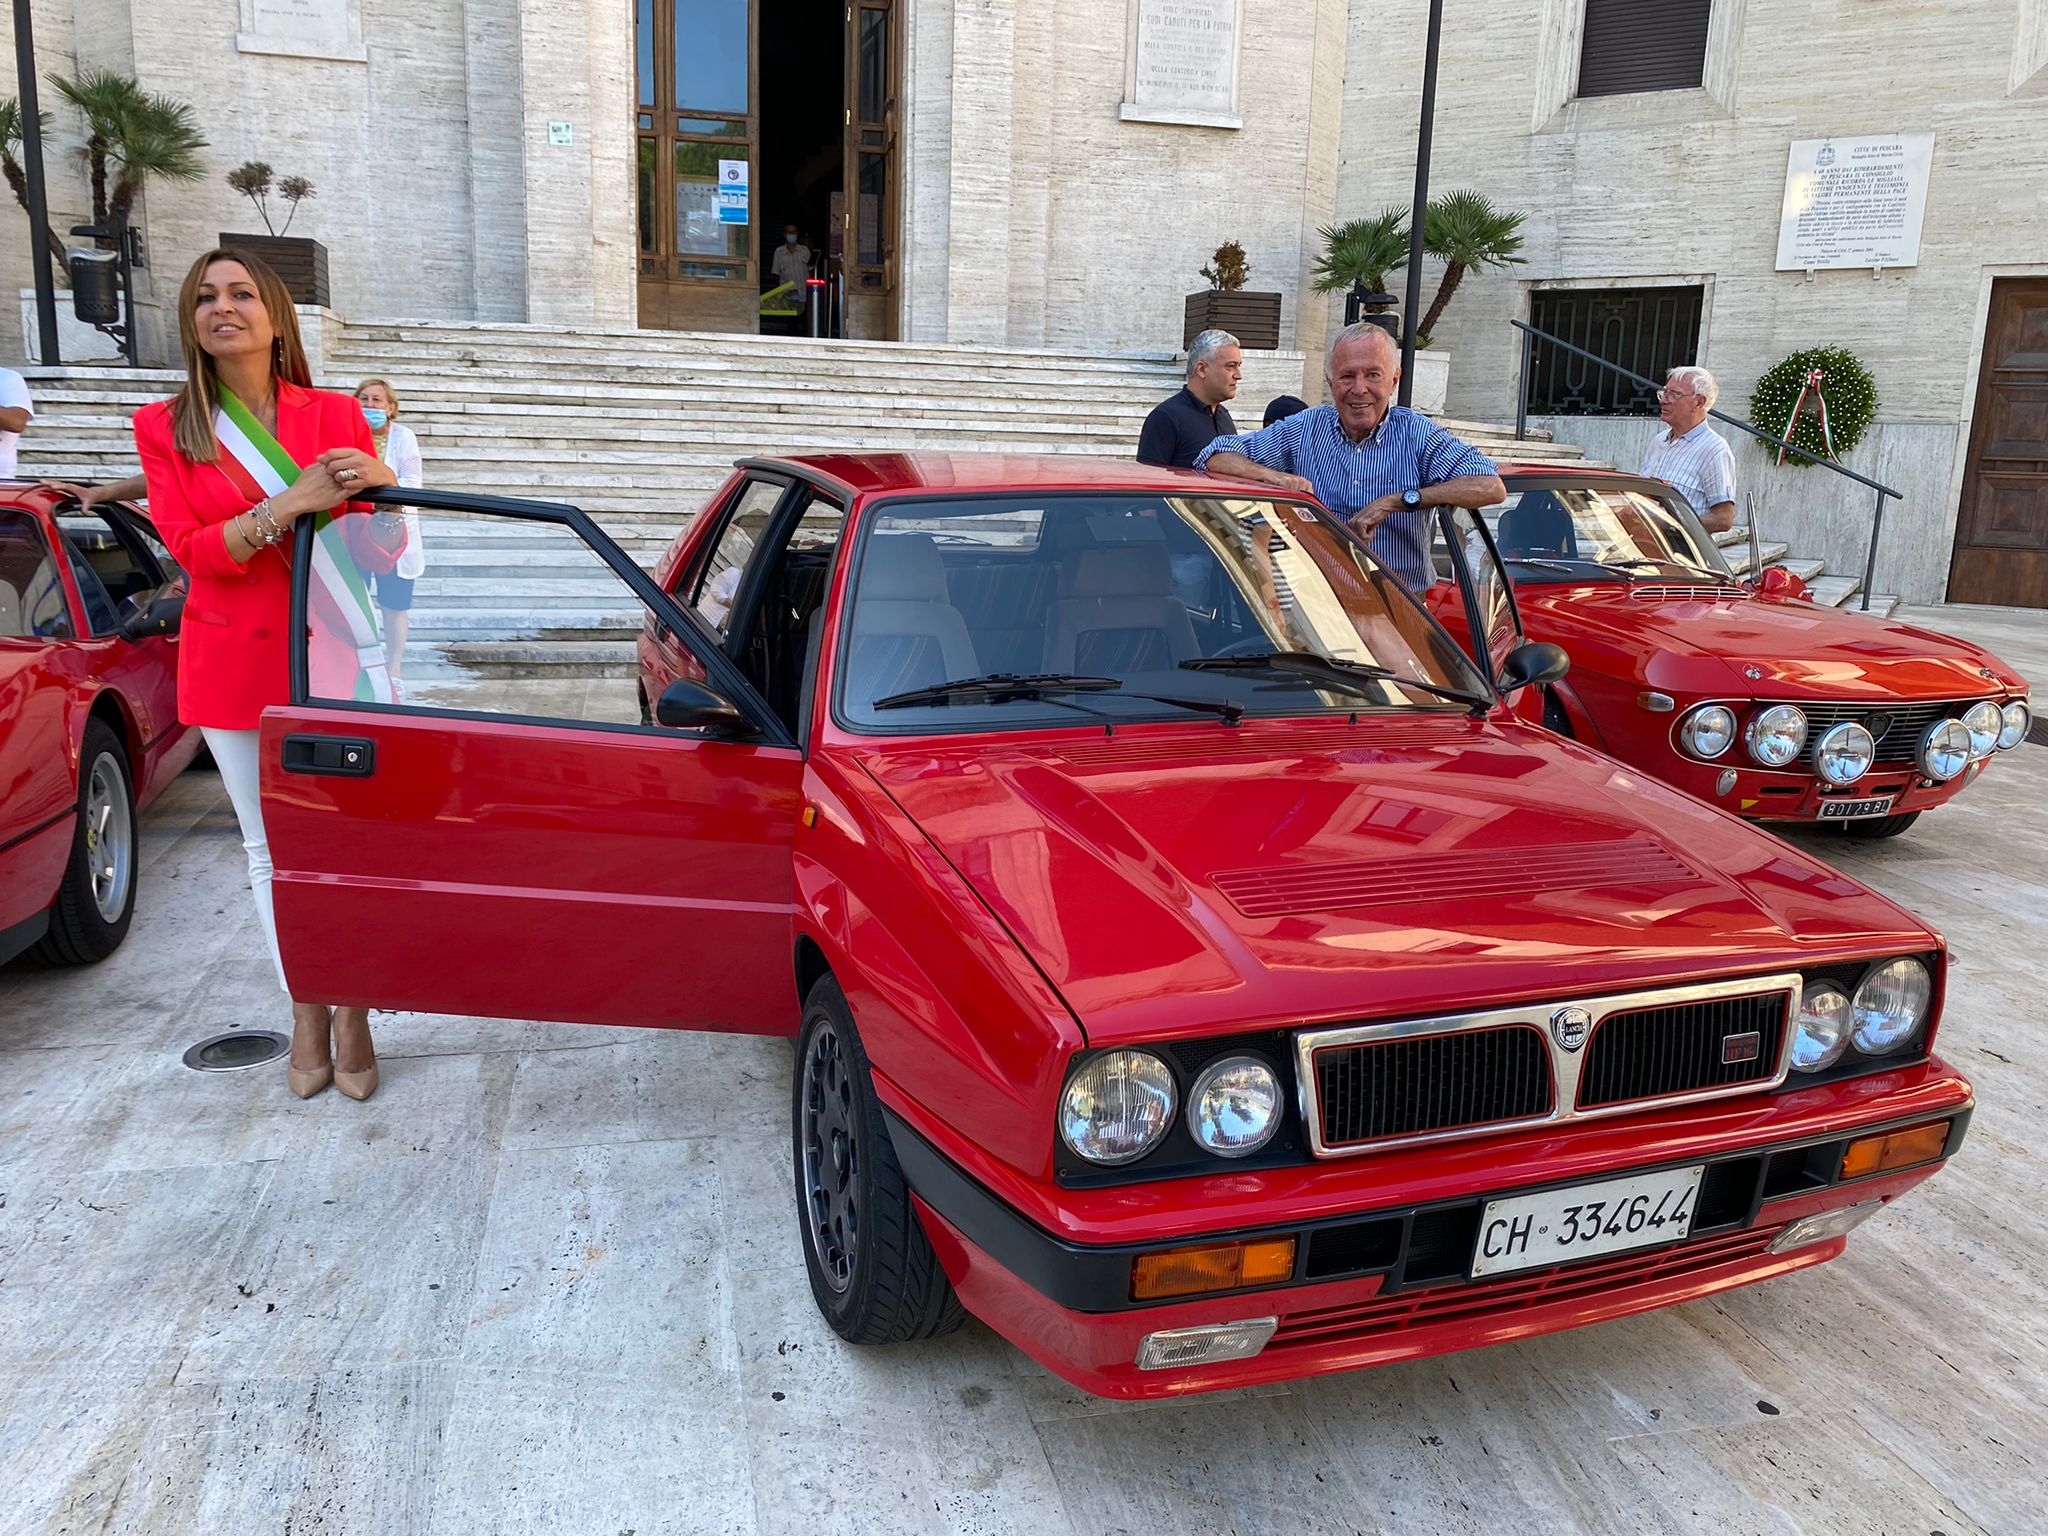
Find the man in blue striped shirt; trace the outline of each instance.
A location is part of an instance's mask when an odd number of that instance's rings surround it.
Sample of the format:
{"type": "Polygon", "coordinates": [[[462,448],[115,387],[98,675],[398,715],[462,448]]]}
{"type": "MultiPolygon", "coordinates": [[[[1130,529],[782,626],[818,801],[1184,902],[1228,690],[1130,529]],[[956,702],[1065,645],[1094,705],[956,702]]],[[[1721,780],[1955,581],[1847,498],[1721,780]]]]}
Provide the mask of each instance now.
{"type": "Polygon", "coordinates": [[[1312,494],[1367,541],[1382,562],[1418,593],[1435,580],[1428,553],[1433,508],[1446,505],[1476,509],[1505,501],[1505,488],[1488,457],[1413,410],[1393,404],[1400,378],[1400,347],[1383,327],[1369,321],[1344,327],[1331,342],[1325,361],[1330,403],[1300,412],[1258,432],[1214,439],[1196,458],[1195,467],[1208,473],[1312,494]]]}

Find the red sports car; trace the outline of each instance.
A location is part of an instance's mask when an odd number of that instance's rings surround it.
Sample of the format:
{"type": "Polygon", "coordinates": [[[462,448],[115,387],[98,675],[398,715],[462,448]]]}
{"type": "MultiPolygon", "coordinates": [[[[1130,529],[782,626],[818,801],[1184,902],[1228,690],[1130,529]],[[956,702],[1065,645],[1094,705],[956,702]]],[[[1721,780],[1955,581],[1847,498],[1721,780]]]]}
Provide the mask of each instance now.
{"type": "Polygon", "coordinates": [[[1940,935],[1852,879],[1723,812],[1516,717],[1503,699],[1561,675],[1556,648],[1522,643],[1480,520],[1443,514],[1470,629],[1491,642],[1471,660],[1348,532],[1313,504],[1127,462],[878,455],[747,461],[650,577],[571,507],[406,490],[429,522],[452,510],[552,537],[579,583],[610,573],[647,611],[640,648],[648,723],[603,680],[476,683],[391,705],[309,696],[301,657],[294,703],[264,717],[264,788],[280,935],[295,993],[442,1012],[793,1035],[794,1210],[815,1302],[842,1337],[866,1344],[939,1334],[971,1311],[1072,1383],[1114,1397],[1177,1395],[1473,1346],[1641,1311],[1827,1261],[1856,1224],[1929,1175],[1962,1143],[1973,1092],[1932,1050],[1946,976],[1940,935]]]}
{"type": "Polygon", "coordinates": [[[98,961],[120,944],[132,917],[137,877],[136,814],[194,757],[201,739],[177,719],[175,637],[182,576],[139,511],[116,503],[83,512],[75,502],[43,487],[0,486],[0,962],[28,949],[45,962],[98,961]]]}
{"type": "MultiPolygon", "coordinates": [[[[1508,500],[1484,514],[1505,563],[1528,635],[1561,645],[1572,661],[1569,677],[1548,686],[1539,702],[1546,724],[1699,797],[1758,821],[1838,822],[1846,835],[1869,838],[1894,836],[1974,782],[1997,753],[2023,744],[2030,726],[2026,681],[1996,656],[1968,642],[1875,615],[1813,602],[1788,571],[1765,571],[1756,581],[1740,581],[1684,501],[1664,482],[1598,470],[1510,465],[1502,468],[1508,500]]],[[[1457,630],[1461,606],[1440,550],[1441,581],[1430,597],[1431,610],[1457,630]]]]}

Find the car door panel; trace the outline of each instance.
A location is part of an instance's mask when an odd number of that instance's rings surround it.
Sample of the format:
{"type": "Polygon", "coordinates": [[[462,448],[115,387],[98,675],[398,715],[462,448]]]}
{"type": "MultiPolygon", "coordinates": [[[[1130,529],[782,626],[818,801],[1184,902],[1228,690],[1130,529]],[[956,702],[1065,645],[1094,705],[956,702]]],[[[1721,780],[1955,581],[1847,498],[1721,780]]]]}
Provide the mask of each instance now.
{"type": "MultiPolygon", "coordinates": [[[[294,703],[265,711],[261,731],[265,818],[275,871],[273,889],[280,947],[294,996],[333,1002],[485,1016],[787,1034],[798,1024],[793,974],[791,848],[801,808],[802,755],[771,724],[754,741],[724,741],[661,728],[387,703],[310,700],[303,654],[294,669],[294,703]]],[[[466,505],[570,528],[686,646],[702,637],[645,575],[574,510],[408,490],[408,504],[459,510],[466,505]]],[[[721,655],[695,658],[713,685],[736,697],[746,687],[721,655]]],[[[305,634],[302,576],[293,631],[305,634]]]]}

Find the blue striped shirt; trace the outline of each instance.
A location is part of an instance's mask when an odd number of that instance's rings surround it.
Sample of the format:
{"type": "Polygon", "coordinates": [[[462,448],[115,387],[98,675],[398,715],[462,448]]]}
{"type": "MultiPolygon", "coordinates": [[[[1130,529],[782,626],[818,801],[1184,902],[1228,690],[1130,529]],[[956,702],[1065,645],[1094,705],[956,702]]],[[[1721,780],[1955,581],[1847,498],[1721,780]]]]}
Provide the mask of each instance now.
{"type": "MultiPolygon", "coordinates": [[[[1217,453],[1234,452],[1272,470],[1304,476],[1325,506],[1347,521],[1373,500],[1466,476],[1496,473],[1493,461],[1420,413],[1404,407],[1392,406],[1374,431],[1355,443],[1344,430],[1334,406],[1324,405],[1298,413],[1258,432],[1215,438],[1194,460],[1198,471],[1217,453]]],[[[1420,592],[1434,581],[1429,555],[1433,509],[1395,511],[1368,539],[1377,557],[1413,590],[1420,592]]]]}
{"type": "Polygon", "coordinates": [[[1654,437],[1642,461],[1641,474],[1670,482],[1685,497],[1699,517],[1704,518],[1715,505],[1734,502],[1736,494],[1733,453],[1727,442],[1705,421],[1674,440],[1667,425],[1654,437]]]}

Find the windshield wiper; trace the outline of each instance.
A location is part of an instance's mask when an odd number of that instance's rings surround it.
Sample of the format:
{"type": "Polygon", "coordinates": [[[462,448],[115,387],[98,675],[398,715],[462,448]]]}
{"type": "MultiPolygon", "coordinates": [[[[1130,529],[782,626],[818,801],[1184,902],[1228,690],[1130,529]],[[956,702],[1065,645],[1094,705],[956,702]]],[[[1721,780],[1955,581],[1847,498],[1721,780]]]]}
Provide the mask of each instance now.
{"type": "Polygon", "coordinates": [[[882,709],[960,701],[990,703],[1043,698],[1058,703],[1057,695],[1073,693],[1108,693],[1214,715],[1233,725],[1244,715],[1244,705],[1232,700],[1204,700],[1125,690],[1120,679],[1091,675],[999,673],[954,680],[881,698],[872,707],[882,709]]]}
{"type": "Polygon", "coordinates": [[[1208,657],[1184,661],[1179,665],[1185,670],[1227,672],[1260,671],[1309,677],[1371,698],[1381,691],[1374,684],[1389,682],[1471,705],[1478,712],[1492,708],[1493,699],[1403,676],[1389,669],[1373,665],[1343,661],[1310,652],[1271,652],[1237,656],[1208,657]]]}

